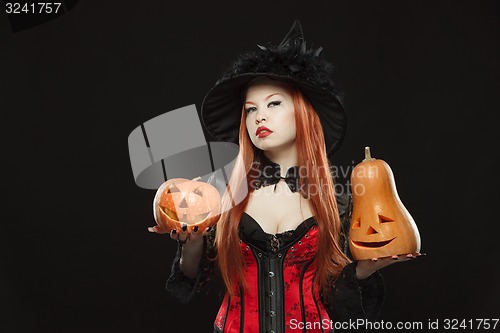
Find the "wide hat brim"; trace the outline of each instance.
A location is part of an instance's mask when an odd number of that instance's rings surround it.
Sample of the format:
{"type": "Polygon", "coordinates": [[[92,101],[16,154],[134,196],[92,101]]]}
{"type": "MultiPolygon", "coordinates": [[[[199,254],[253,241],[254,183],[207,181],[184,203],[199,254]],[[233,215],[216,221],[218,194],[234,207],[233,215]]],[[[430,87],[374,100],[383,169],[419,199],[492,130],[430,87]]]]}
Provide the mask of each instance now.
{"type": "Polygon", "coordinates": [[[344,139],[347,128],[347,114],[341,101],[334,93],[312,83],[289,76],[270,73],[243,73],[218,83],[208,92],[203,101],[201,112],[202,123],[210,134],[218,141],[224,141],[239,144],[239,128],[243,103],[243,95],[249,82],[255,78],[264,76],[270,78],[295,84],[309,101],[318,115],[322,126],[325,139],[327,155],[330,155],[338,149],[344,139]]]}
{"type": "Polygon", "coordinates": [[[259,46],[258,50],[240,55],[233,64],[211,90],[206,95],[202,105],[201,116],[203,124],[207,130],[216,140],[239,143],[239,126],[241,117],[244,93],[250,81],[255,78],[264,76],[273,79],[288,82],[298,87],[314,108],[319,117],[322,126],[328,155],[337,150],[344,138],[347,127],[347,116],[338,91],[332,80],[333,65],[320,56],[322,48],[315,49],[307,49],[300,22],[296,19],[290,30],[279,45],[259,46]]]}

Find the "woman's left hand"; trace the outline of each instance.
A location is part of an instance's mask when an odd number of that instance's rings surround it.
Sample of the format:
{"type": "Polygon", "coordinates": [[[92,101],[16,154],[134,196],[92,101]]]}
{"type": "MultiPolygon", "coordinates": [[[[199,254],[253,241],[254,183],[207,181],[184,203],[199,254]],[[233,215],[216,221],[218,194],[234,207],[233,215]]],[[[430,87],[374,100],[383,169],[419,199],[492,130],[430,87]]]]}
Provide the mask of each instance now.
{"type": "Polygon", "coordinates": [[[356,268],[356,277],[359,281],[367,278],[376,271],[380,269],[395,263],[409,261],[422,256],[425,256],[425,254],[417,253],[412,253],[408,254],[396,255],[393,256],[363,260],[358,260],[356,268]]]}

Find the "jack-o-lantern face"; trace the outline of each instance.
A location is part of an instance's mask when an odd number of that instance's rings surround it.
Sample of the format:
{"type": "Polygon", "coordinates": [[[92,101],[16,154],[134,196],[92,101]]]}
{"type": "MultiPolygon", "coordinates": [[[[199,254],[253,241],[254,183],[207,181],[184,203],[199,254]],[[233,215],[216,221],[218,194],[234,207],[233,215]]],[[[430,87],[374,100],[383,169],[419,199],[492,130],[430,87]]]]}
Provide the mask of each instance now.
{"type": "Polygon", "coordinates": [[[354,205],[349,236],[350,249],[354,259],[359,260],[383,257],[409,253],[415,253],[420,251],[420,236],[414,220],[402,203],[397,192],[392,171],[387,163],[382,160],[372,159],[368,157],[354,168],[351,178],[354,205]]]}
{"type": "Polygon", "coordinates": [[[377,213],[375,219],[366,216],[360,217],[353,221],[351,228],[353,229],[352,234],[355,235],[357,240],[352,240],[353,245],[362,248],[366,247],[371,248],[379,248],[389,244],[397,238],[394,225],[387,225],[384,223],[392,223],[394,220],[377,213]],[[360,222],[363,220],[363,228],[360,222]]]}
{"type": "Polygon", "coordinates": [[[189,224],[188,231],[191,232],[195,225],[200,232],[217,222],[220,208],[220,195],[216,188],[207,183],[194,181],[181,178],[176,178],[167,181],[161,185],[156,194],[153,207],[156,222],[167,230],[177,229],[179,232],[183,224],[189,224]]]}

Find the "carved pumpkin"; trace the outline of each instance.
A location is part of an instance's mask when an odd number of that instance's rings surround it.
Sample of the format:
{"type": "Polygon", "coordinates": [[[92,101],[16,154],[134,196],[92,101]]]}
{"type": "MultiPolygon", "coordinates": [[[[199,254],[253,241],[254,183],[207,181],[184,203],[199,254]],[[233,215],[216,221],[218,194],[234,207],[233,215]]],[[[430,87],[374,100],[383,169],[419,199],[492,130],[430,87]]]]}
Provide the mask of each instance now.
{"type": "Polygon", "coordinates": [[[397,192],[393,174],[389,165],[383,160],[371,158],[369,147],[365,147],[365,159],[354,168],[351,177],[351,183],[353,195],[353,211],[349,235],[349,243],[352,256],[356,260],[370,259],[402,254],[415,253],[420,252],[420,235],[414,220],[402,203],[397,192]]]}
{"type": "Polygon", "coordinates": [[[201,232],[218,221],[221,200],[220,195],[217,189],[208,183],[180,178],[174,178],[163,183],[158,189],[154,199],[153,206],[154,216],[158,225],[169,231],[175,229],[180,232],[183,224],[189,225],[187,230],[190,234],[195,226],[198,226],[198,232],[201,232]]]}

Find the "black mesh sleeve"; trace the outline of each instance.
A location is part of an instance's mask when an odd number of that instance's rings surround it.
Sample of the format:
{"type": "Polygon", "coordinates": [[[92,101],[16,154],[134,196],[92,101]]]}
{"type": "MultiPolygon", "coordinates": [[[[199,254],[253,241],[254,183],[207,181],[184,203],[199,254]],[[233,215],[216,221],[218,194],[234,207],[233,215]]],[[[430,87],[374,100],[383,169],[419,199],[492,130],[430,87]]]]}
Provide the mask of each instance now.
{"type": "Polygon", "coordinates": [[[179,300],[182,304],[188,303],[196,294],[200,292],[203,288],[213,277],[215,262],[212,260],[213,238],[215,230],[213,230],[208,236],[204,237],[204,247],[203,254],[200,260],[196,277],[193,280],[185,275],[180,268],[180,262],[182,251],[182,244],[179,243],[176,255],[173,262],[171,272],[166,284],[167,291],[179,300]]]}
{"type": "Polygon", "coordinates": [[[365,319],[372,321],[376,319],[380,313],[383,304],[385,289],[383,279],[380,273],[376,272],[364,280],[358,280],[355,275],[357,262],[352,262],[343,269],[340,276],[336,282],[332,297],[331,310],[331,316],[334,321],[346,322],[350,320],[365,319]]]}

